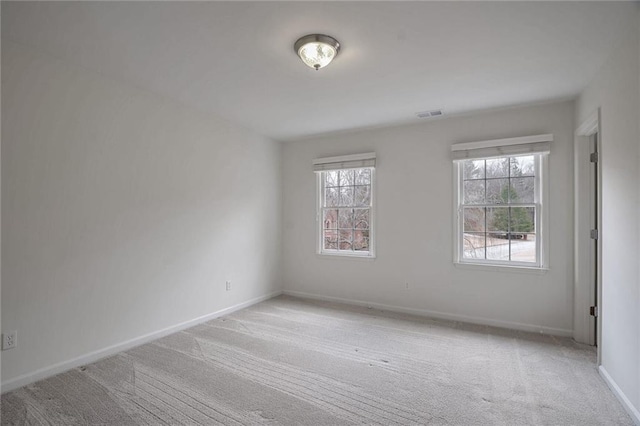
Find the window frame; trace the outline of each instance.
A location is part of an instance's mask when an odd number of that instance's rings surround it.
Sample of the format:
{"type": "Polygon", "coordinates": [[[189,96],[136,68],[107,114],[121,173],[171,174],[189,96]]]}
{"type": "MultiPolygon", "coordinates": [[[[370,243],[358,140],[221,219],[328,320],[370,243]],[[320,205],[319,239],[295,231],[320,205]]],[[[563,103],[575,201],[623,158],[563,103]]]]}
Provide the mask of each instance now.
{"type": "MultiPolygon", "coordinates": [[[[548,206],[549,193],[548,176],[548,152],[531,152],[527,153],[518,153],[463,159],[453,161],[453,181],[454,185],[453,200],[454,222],[454,264],[458,265],[486,267],[501,269],[547,270],[549,263],[548,247],[549,237],[548,229],[549,225],[548,206]],[[471,206],[463,204],[464,188],[464,183],[462,162],[469,160],[486,160],[500,158],[511,158],[521,156],[534,156],[535,181],[534,202],[518,204],[515,206],[535,206],[536,262],[527,262],[506,260],[484,259],[464,259],[464,221],[463,208],[471,206]]],[[[483,203],[474,205],[478,207],[511,206],[502,204],[483,203]]]]}
{"type": "Polygon", "coordinates": [[[376,235],[375,223],[376,197],[376,174],[375,166],[366,166],[362,167],[352,167],[323,170],[316,173],[316,254],[323,256],[327,256],[342,257],[364,259],[375,259],[376,235]],[[324,228],[323,213],[324,209],[338,209],[338,207],[329,208],[324,206],[324,196],[325,190],[324,173],[332,171],[353,170],[358,169],[370,169],[370,187],[369,226],[369,251],[341,250],[332,250],[324,248],[324,228]]]}

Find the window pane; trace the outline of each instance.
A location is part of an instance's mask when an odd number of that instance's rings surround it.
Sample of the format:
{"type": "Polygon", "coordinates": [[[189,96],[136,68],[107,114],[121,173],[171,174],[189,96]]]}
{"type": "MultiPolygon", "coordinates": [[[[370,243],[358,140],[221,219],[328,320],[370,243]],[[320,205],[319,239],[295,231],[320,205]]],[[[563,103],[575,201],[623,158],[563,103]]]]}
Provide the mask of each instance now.
{"type": "Polygon", "coordinates": [[[487,218],[486,216],[487,230],[489,233],[496,234],[494,237],[507,238],[506,234],[508,233],[509,229],[509,207],[488,207],[486,212],[487,218]]]}
{"type": "Polygon", "coordinates": [[[371,203],[371,196],[370,186],[355,186],[355,206],[369,206],[371,203]]]}
{"type": "Polygon", "coordinates": [[[509,178],[505,179],[491,179],[486,181],[486,195],[487,203],[494,204],[507,204],[509,199],[509,178]]]}
{"type": "Polygon", "coordinates": [[[354,228],[359,229],[370,229],[370,213],[369,209],[354,209],[354,228]]]}
{"type": "Polygon", "coordinates": [[[338,206],[338,197],[339,191],[338,193],[338,188],[332,187],[328,187],[330,188],[325,188],[325,194],[324,207],[333,207],[338,206]]]}
{"type": "Polygon", "coordinates": [[[463,235],[463,258],[468,259],[485,259],[485,233],[469,233],[465,232],[463,235]]]}
{"type": "Polygon", "coordinates": [[[354,175],[355,171],[353,170],[341,170],[339,173],[339,182],[340,186],[349,186],[354,185],[354,175]]]}
{"type": "Polygon", "coordinates": [[[509,261],[509,245],[510,241],[507,237],[507,233],[488,233],[487,238],[486,259],[490,260],[494,260],[509,261]]]}
{"type": "Polygon", "coordinates": [[[511,207],[511,223],[510,229],[512,233],[526,233],[535,232],[535,207],[511,207]]]}
{"type": "Polygon", "coordinates": [[[487,208],[487,243],[486,258],[492,260],[509,261],[509,207],[496,207],[494,208],[487,208]]]}
{"type": "Polygon", "coordinates": [[[483,232],[485,229],[485,208],[464,208],[463,213],[464,228],[464,232],[483,232]]]}
{"type": "Polygon", "coordinates": [[[486,178],[509,177],[509,159],[507,156],[506,158],[488,159],[486,161],[486,178]]]}
{"type": "Polygon", "coordinates": [[[464,204],[479,204],[484,203],[485,199],[485,180],[473,180],[471,181],[465,181],[463,190],[464,192],[463,196],[464,204]]]}
{"type": "Polygon", "coordinates": [[[323,228],[326,229],[335,229],[337,228],[338,220],[338,210],[335,210],[331,209],[333,210],[325,210],[324,212],[323,223],[324,223],[323,228]]]}
{"type": "Polygon", "coordinates": [[[536,262],[536,238],[534,233],[530,233],[528,234],[518,234],[519,238],[511,240],[511,260],[521,262],[536,262]]]}
{"type": "Polygon", "coordinates": [[[534,203],[534,193],[535,177],[524,177],[522,178],[511,178],[511,185],[510,202],[515,203],[534,203]]]}
{"type": "Polygon", "coordinates": [[[324,172],[324,174],[325,182],[324,180],[325,187],[334,187],[338,186],[338,178],[339,172],[337,171],[327,171],[329,172],[324,172]]]}
{"type": "Polygon", "coordinates": [[[353,234],[353,250],[358,251],[369,251],[369,230],[356,230],[353,234]]]}
{"type": "Polygon", "coordinates": [[[371,170],[369,169],[359,169],[355,170],[355,184],[358,185],[369,185],[371,182],[371,170]]]}
{"type": "Polygon", "coordinates": [[[463,162],[463,180],[474,179],[484,179],[485,175],[485,160],[468,160],[463,162]]]}
{"type": "Polygon", "coordinates": [[[339,200],[339,205],[342,206],[352,206],[353,204],[353,187],[341,187],[340,189],[339,200]]]}
{"type": "Polygon", "coordinates": [[[534,156],[523,156],[519,157],[511,157],[511,177],[531,176],[535,176],[535,165],[534,156]]]}
{"type": "Polygon", "coordinates": [[[338,246],[338,241],[337,239],[338,235],[338,231],[336,230],[325,230],[324,233],[324,249],[333,250],[337,250],[338,246]]]}
{"type": "Polygon", "coordinates": [[[338,222],[338,227],[342,229],[349,229],[353,228],[353,210],[351,209],[340,209],[339,211],[338,222]]]}
{"type": "Polygon", "coordinates": [[[352,238],[353,234],[352,230],[339,230],[339,249],[342,250],[351,250],[352,248],[352,238]]]}

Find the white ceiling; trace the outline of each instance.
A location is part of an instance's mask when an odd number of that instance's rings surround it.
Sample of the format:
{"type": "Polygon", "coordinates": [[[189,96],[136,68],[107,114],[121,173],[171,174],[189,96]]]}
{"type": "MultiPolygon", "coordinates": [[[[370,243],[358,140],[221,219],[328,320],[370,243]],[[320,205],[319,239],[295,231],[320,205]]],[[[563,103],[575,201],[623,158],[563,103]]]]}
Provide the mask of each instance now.
{"type": "Polygon", "coordinates": [[[437,2],[19,2],[2,2],[2,38],[26,45],[110,77],[145,88],[252,129],[277,140],[289,140],[337,130],[418,122],[414,112],[441,108],[448,115],[577,96],[595,74],[637,9],[638,3],[586,2],[437,2]],[[292,45],[299,36],[315,32],[330,34],[340,40],[343,50],[333,63],[318,72],[307,67],[295,56],[292,45]]]}

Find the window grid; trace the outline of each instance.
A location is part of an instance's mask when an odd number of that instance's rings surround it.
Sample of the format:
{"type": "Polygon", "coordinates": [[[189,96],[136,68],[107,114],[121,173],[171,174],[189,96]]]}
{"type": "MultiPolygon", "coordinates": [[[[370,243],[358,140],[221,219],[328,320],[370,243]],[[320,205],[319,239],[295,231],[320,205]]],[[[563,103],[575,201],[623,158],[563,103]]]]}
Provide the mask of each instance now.
{"type": "Polygon", "coordinates": [[[373,169],[369,168],[328,171],[320,173],[321,185],[321,224],[320,247],[321,252],[345,254],[357,254],[368,255],[371,250],[371,218],[373,169]]]}
{"type": "MultiPolygon", "coordinates": [[[[461,259],[468,260],[479,260],[499,264],[539,264],[539,240],[538,236],[539,224],[538,214],[539,184],[539,155],[528,156],[533,158],[534,165],[531,169],[532,173],[522,173],[512,176],[512,168],[517,158],[526,156],[507,156],[494,159],[488,159],[466,160],[472,162],[482,162],[482,177],[467,177],[463,167],[459,170],[460,176],[460,205],[461,219],[460,240],[461,259]],[[531,260],[514,259],[513,248],[514,240],[519,239],[527,240],[531,234],[535,239],[535,254],[531,260]],[[531,179],[533,183],[533,202],[518,202],[518,194],[512,183],[516,179],[531,179]],[[483,218],[482,231],[466,231],[465,209],[481,209],[483,218]],[[493,240],[496,236],[506,238],[506,244],[508,248],[507,259],[490,258],[489,251],[492,247],[488,240],[493,240]],[[503,202],[488,202],[488,182],[504,180],[508,185],[500,191],[504,193],[506,188],[506,200],[504,200],[504,194],[500,194],[503,202]],[[469,235],[468,239],[477,236],[482,233],[482,257],[468,256],[465,247],[465,235],[469,235]],[[467,196],[465,182],[482,182],[483,202],[467,202],[467,196]],[[489,209],[496,209],[494,214],[501,209],[505,209],[507,229],[490,229],[489,214],[489,209]],[[513,209],[520,209],[519,212],[527,212],[523,209],[531,209],[530,219],[532,223],[532,229],[526,230],[514,226],[515,218],[513,209]],[[506,176],[490,176],[487,165],[488,161],[506,161],[506,176]]],[[[471,249],[472,253],[477,253],[477,249],[471,249]]]]}

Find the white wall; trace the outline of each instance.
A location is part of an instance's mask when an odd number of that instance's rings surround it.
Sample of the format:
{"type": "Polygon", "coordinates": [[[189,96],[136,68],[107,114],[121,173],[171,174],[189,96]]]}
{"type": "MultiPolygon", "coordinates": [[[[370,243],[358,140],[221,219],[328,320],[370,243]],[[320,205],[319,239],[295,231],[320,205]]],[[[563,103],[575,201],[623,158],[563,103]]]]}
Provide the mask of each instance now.
{"type": "Polygon", "coordinates": [[[2,330],[18,330],[18,348],[3,352],[2,377],[7,383],[26,374],[280,290],[280,145],[215,117],[206,116],[168,100],[42,56],[24,47],[2,40],[2,330]],[[225,291],[225,280],[232,280],[232,291],[225,291]]]}
{"type": "Polygon", "coordinates": [[[570,335],[572,329],[573,289],[572,205],[573,201],[572,167],[574,110],[573,102],[560,103],[440,120],[409,126],[353,132],[284,144],[283,156],[283,267],[285,291],[381,304],[484,323],[570,335]],[[555,136],[550,159],[550,227],[550,271],[540,274],[487,271],[456,268],[453,263],[452,162],[450,158],[450,147],[452,143],[550,133],[555,136]],[[377,152],[377,258],[373,260],[329,258],[315,254],[315,178],[310,164],[313,158],[371,151],[377,152]]]}
{"type": "Polygon", "coordinates": [[[640,271],[638,267],[640,256],[640,231],[638,224],[640,217],[640,195],[638,191],[640,179],[640,130],[638,126],[640,119],[640,15],[619,47],[615,50],[595,79],[582,94],[577,103],[576,126],[597,108],[601,108],[601,133],[602,211],[602,343],[602,366],[636,410],[640,410],[640,271]]]}

